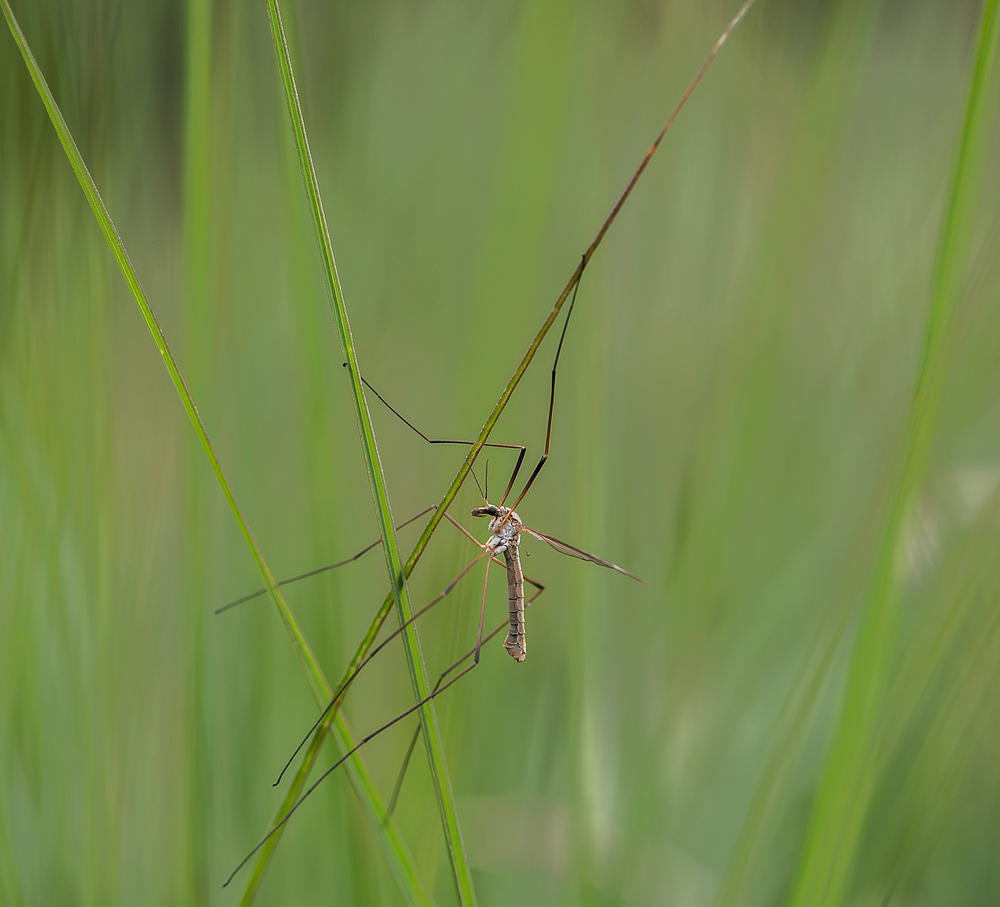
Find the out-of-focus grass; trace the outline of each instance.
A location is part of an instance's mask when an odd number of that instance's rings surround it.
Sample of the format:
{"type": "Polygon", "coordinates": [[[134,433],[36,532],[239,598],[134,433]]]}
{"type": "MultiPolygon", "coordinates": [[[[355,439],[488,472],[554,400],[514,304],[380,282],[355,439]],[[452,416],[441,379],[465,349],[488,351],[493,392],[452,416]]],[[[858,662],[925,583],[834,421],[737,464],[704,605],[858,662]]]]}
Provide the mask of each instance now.
{"type": "MultiPolygon", "coordinates": [[[[786,709],[822,631],[855,606],[874,561],[888,472],[911,394],[948,179],[964,102],[977,4],[891,3],[851,21],[852,7],[761,1],[687,108],[586,275],[562,359],[551,461],[519,511],[525,520],[643,574],[649,591],[533,546],[524,568],[548,587],[528,615],[531,657],[515,667],[497,646],[438,709],[482,903],[713,903],[722,889],[786,709]]],[[[189,454],[188,428],[9,39],[0,46],[0,898],[13,903],[234,902],[217,886],[265,826],[278,800],[268,784],[315,711],[290,649],[266,604],[213,620],[205,612],[254,586],[254,568],[202,461],[189,454]]],[[[419,6],[302,4],[298,11],[306,115],[361,358],[374,385],[429,433],[473,437],[535,328],[668,109],[733,11],[731,5],[458,7],[443,0],[419,6]]],[[[209,126],[208,274],[190,284],[192,228],[183,204],[185,25],[173,3],[18,5],[14,7],[104,194],[180,360],[242,502],[273,565],[285,575],[348,555],[378,536],[299,184],[285,178],[284,121],[263,9],[216,3],[209,38],[209,126]]],[[[845,900],[962,905],[998,899],[995,842],[1000,834],[996,496],[1000,479],[997,136],[983,138],[989,159],[924,488],[904,535],[898,647],[890,659],[884,741],[845,900]]],[[[298,814],[265,878],[260,903],[398,901],[384,858],[343,777],[298,814]]],[[[745,877],[745,904],[789,899],[844,680],[846,644],[832,660],[758,831],[745,877]]],[[[326,671],[338,674],[386,591],[377,556],[289,593],[326,671]]],[[[389,415],[374,413],[397,519],[436,501],[462,454],[426,448],[389,415]]],[[[453,898],[431,783],[417,758],[400,798],[399,823],[439,904],[453,898]]],[[[413,702],[401,653],[394,649],[354,693],[346,712],[361,733],[413,702]]],[[[474,640],[475,579],[420,628],[432,676],[474,640]]],[[[550,351],[544,348],[493,437],[541,444],[550,351]]],[[[442,530],[411,580],[415,602],[430,599],[470,557],[470,545],[442,530]]],[[[366,754],[386,799],[412,728],[387,734],[366,754]]],[[[477,499],[467,487],[453,512],[460,517],[477,499]]],[[[489,607],[499,621],[504,597],[498,582],[489,607]]],[[[494,477],[510,466],[491,453],[494,477]]]]}
{"type": "Polygon", "coordinates": [[[927,456],[949,358],[955,308],[968,264],[968,230],[976,215],[980,180],[980,139],[992,123],[988,94],[996,45],[1000,32],[1000,1],[985,0],[977,25],[968,97],[936,254],[924,335],[908,414],[889,482],[888,510],[875,564],[859,613],[857,638],[852,650],[843,699],[802,856],[793,904],[798,905],[834,905],[842,903],[854,869],[855,856],[877,778],[876,767],[881,755],[880,724],[885,719],[886,695],[898,643],[899,616],[899,566],[903,558],[904,530],[924,481],[927,456]]]}
{"type": "MultiPolygon", "coordinates": [[[[69,128],[7,0],[0,0],[9,30],[104,237],[154,342],[219,486],[264,581],[320,707],[324,706],[334,694],[284,597],[226,477],[188,387],[118,233],[69,128]]],[[[366,766],[341,712],[327,718],[317,736],[331,735],[347,761],[346,769],[384,847],[385,855],[409,903],[418,904],[427,902],[408,852],[387,815],[366,766]]],[[[394,586],[403,579],[380,464],[377,475],[372,475],[382,527],[388,520],[388,534],[384,538],[389,574],[394,586]]],[[[336,289],[338,318],[344,352],[351,359],[353,389],[360,395],[361,386],[338,282],[336,289]]],[[[359,423],[363,425],[362,439],[368,465],[379,460],[364,397],[359,397],[359,423]]],[[[281,35],[279,57],[286,86],[291,86],[287,50],[281,35]]],[[[449,788],[447,804],[450,808],[448,832],[458,831],[453,798],[449,788]]],[[[323,221],[325,263],[333,270],[333,261],[323,221]]],[[[463,862],[464,873],[455,875],[471,893],[471,875],[463,862]]],[[[318,204],[315,174],[308,160],[313,200],[318,204]]],[[[249,904],[257,887],[256,876],[246,891],[245,900],[249,904]]],[[[435,780],[441,775],[442,754],[432,766],[436,769],[435,780]]],[[[305,148],[300,116],[296,140],[305,148]]],[[[435,723],[433,740],[443,750],[435,723]]],[[[282,822],[287,822],[292,810],[288,807],[282,814],[282,822]]],[[[228,885],[247,857],[223,884],[228,885]]],[[[276,8],[272,6],[275,24],[280,32],[276,8]]],[[[401,596],[408,607],[406,594],[401,596]]]]}

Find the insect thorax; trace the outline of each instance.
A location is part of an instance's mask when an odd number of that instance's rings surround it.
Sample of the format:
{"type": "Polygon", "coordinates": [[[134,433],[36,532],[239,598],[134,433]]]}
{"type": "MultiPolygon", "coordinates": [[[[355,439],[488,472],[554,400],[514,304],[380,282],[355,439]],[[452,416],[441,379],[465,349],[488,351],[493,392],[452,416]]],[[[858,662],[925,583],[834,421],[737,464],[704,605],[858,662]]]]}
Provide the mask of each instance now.
{"type": "Polygon", "coordinates": [[[489,528],[491,533],[498,538],[504,546],[516,546],[523,527],[516,512],[512,512],[509,508],[500,507],[495,518],[491,522],[489,528]]]}

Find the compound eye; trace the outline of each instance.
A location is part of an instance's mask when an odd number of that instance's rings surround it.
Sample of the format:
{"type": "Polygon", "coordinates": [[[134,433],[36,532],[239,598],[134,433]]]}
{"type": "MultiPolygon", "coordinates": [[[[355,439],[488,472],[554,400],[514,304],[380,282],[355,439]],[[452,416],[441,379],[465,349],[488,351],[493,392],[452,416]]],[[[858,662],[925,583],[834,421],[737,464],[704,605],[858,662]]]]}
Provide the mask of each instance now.
{"type": "Polygon", "coordinates": [[[486,511],[492,516],[496,516],[498,513],[498,508],[494,505],[490,505],[486,511]]]}

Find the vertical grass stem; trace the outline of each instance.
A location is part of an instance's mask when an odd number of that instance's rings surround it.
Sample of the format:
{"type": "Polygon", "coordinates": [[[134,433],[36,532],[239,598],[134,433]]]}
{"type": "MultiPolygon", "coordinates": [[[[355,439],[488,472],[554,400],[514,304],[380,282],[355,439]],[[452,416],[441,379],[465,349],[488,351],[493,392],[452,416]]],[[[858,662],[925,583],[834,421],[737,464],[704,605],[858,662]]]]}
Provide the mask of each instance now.
{"type": "Polygon", "coordinates": [[[266,0],[280,74],[334,318],[347,368],[362,447],[391,588],[400,624],[405,626],[402,638],[416,701],[424,701],[420,713],[430,766],[457,890],[463,905],[475,905],[475,895],[447,765],[433,701],[428,700],[430,689],[415,625],[409,621],[413,614],[402,560],[399,551],[387,492],[350,328],[346,306],[338,275],[317,176],[312,159],[287,44],[284,34],[277,0],[266,0]]]}

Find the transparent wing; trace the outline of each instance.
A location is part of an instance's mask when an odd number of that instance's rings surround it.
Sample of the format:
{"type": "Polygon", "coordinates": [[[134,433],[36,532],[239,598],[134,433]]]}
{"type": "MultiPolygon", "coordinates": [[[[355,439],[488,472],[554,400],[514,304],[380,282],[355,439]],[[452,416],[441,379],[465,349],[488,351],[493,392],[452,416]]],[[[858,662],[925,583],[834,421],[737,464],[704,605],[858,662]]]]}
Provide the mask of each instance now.
{"type": "Polygon", "coordinates": [[[555,538],[528,527],[524,526],[523,531],[534,537],[544,541],[557,551],[566,555],[588,561],[613,570],[645,584],[641,578],[616,565],[555,538]]]}

